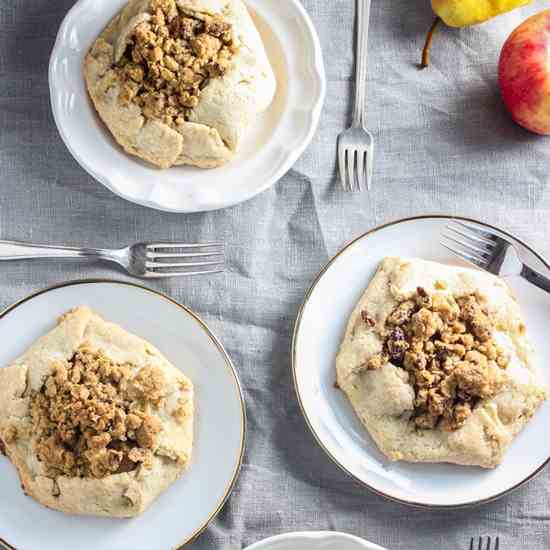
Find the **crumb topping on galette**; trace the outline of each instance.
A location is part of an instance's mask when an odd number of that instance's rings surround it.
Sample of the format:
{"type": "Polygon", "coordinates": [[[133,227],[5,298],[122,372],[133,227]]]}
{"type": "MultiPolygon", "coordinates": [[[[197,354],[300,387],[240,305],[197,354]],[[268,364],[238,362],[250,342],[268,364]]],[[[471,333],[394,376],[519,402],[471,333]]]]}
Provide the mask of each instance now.
{"type": "Polygon", "coordinates": [[[151,0],[151,16],[148,20],[140,22],[129,36],[126,51],[114,69],[123,84],[118,99],[123,106],[132,102],[140,106],[145,117],[159,120],[169,126],[174,127],[188,120],[192,109],[198,105],[200,94],[211,79],[222,77],[231,66],[231,59],[238,49],[231,24],[225,21],[222,16],[188,11],[180,8],[174,0],[151,0]]]}
{"type": "Polygon", "coordinates": [[[500,464],[512,441],[529,421],[546,398],[546,389],[538,371],[531,361],[532,351],[520,307],[511,290],[503,280],[481,271],[413,258],[385,257],[350,316],[336,360],[337,384],[349,400],[356,414],[382,453],[389,459],[420,463],[446,463],[493,468],[500,464]]]}
{"type": "MultiPolygon", "coordinates": [[[[446,431],[457,430],[463,426],[479,400],[493,397],[498,391],[498,377],[494,375],[500,369],[506,369],[509,362],[509,355],[498,346],[493,337],[495,324],[486,305],[485,298],[479,294],[469,294],[457,297],[439,292],[429,294],[421,286],[411,298],[400,303],[387,318],[383,331],[383,343],[382,352],[371,357],[361,368],[368,370],[377,370],[389,362],[406,370],[415,395],[413,421],[419,429],[433,429],[440,425],[446,431]]],[[[375,326],[367,311],[362,311],[362,319],[370,327],[375,326]]]]}
{"type": "Polygon", "coordinates": [[[52,477],[63,475],[70,477],[103,478],[112,474],[132,471],[140,464],[149,469],[162,427],[160,420],[150,413],[151,408],[158,408],[164,396],[165,384],[164,374],[158,367],[143,366],[132,380],[133,365],[113,362],[101,351],[94,351],[84,343],[69,361],[56,361],[51,364],[50,373],[41,389],[31,394],[31,416],[35,433],[34,450],[38,460],[42,462],[52,477]]]}
{"type": "Polygon", "coordinates": [[[73,514],[113,517],[133,517],[143,513],[190,465],[193,448],[194,390],[192,382],[150,343],[103,319],[86,306],[80,306],[62,315],[55,326],[35,342],[8,366],[0,369],[0,452],[4,452],[16,468],[24,493],[49,508],[73,514]]]}

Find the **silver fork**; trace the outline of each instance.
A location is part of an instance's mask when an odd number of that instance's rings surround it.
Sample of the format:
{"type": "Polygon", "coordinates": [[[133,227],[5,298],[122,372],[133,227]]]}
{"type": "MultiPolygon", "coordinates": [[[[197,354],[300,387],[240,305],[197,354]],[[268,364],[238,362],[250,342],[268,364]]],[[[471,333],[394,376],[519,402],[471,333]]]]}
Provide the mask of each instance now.
{"type": "Polygon", "coordinates": [[[357,42],[356,65],[355,104],[352,126],[339,135],[337,145],[339,170],[341,183],[345,191],[362,191],[371,188],[373,169],[374,141],[372,134],[366,128],[366,112],[367,56],[368,36],[371,0],[356,0],[357,12],[357,42]]]}
{"type": "Polygon", "coordinates": [[[487,538],[487,542],[485,546],[483,543],[483,537],[479,537],[477,546],[474,545],[475,541],[475,537],[471,537],[470,550],[485,550],[499,550],[499,538],[498,536],[495,538],[494,545],[492,545],[492,541],[490,536],[487,538]]]}
{"type": "Polygon", "coordinates": [[[42,245],[11,241],[0,241],[0,260],[59,259],[81,259],[104,260],[118,264],[130,274],[142,278],[161,278],[211,274],[223,271],[224,265],[224,249],[222,244],[218,243],[193,244],[171,243],[139,243],[120,249],[103,249],[42,245]]]}
{"type": "Polygon", "coordinates": [[[488,230],[469,223],[455,221],[445,227],[447,231],[441,234],[441,244],[446,248],[463,259],[493,274],[501,276],[521,276],[538,287],[550,293],[550,278],[542,274],[522,261],[514,245],[504,238],[488,230]]]}

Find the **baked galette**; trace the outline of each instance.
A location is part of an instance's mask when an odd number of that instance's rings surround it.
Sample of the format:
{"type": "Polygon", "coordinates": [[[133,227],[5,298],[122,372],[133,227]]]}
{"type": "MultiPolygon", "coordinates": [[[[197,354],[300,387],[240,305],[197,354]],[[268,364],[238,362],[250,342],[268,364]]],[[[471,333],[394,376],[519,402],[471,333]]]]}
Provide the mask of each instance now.
{"type": "Polygon", "coordinates": [[[127,152],[162,168],[185,164],[206,168],[220,166],[233,158],[251,121],[272,102],[276,88],[276,81],[260,36],[242,0],[130,0],[97,39],[86,57],[84,71],[88,92],[98,113],[117,141],[127,152]]]}
{"type": "Polygon", "coordinates": [[[193,440],[193,386],[189,379],[173,366],[149,343],[102,319],[86,307],[80,307],[64,315],[53,330],[41,338],[10,366],[0,369],[0,443],[5,453],[17,469],[24,492],[44,505],[67,513],[130,518],[141,513],[190,465],[193,440]]]}
{"type": "Polygon", "coordinates": [[[345,392],[358,416],[384,455],[390,459],[414,462],[444,462],[493,468],[499,464],[513,439],[529,421],[546,396],[546,389],[530,362],[530,349],[520,309],[508,286],[500,279],[484,272],[438,264],[420,259],[385,258],[352,314],[336,362],[338,386],[345,392]]]}

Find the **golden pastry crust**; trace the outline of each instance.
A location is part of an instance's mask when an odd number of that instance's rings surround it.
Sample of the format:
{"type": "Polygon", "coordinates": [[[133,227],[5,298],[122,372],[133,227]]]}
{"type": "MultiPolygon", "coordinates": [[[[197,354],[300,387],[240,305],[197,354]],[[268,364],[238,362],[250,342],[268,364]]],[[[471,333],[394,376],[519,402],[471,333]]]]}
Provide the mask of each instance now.
{"type": "Polygon", "coordinates": [[[88,308],[80,307],[63,316],[52,331],[40,339],[10,366],[0,370],[0,437],[6,454],[16,467],[24,490],[27,494],[48,507],[69,513],[117,517],[131,517],[141,514],[188,466],[191,458],[193,439],[193,386],[189,379],[173,366],[150,344],[115,325],[104,321],[88,308]],[[185,403],[185,415],[180,414],[185,403]]]}
{"type": "Polygon", "coordinates": [[[120,145],[128,152],[163,169],[184,163],[206,168],[219,166],[231,160],[238,150],[247,127],[256,114],[266,109],[272,101],[276,87],[275,78],[259,34],[242,0],[130,0],[126,6],[111,22],[96,41],[86,57],[84,71],[87,89],[98,113],[120,145]]]}
{"type": "Polygon", "coordinates": [[[493,468],[500,463],[509,445],[546,397],[546,389],[530,363],[530,351],[520,310],[507,285],[499,279],[483,272],[452,267],[416,259],[386,258],[353,312],[336,361],[338,386],[345,392],[358,416],[382,452],[390,459],[414,462],[444,462],[493,468]]]}

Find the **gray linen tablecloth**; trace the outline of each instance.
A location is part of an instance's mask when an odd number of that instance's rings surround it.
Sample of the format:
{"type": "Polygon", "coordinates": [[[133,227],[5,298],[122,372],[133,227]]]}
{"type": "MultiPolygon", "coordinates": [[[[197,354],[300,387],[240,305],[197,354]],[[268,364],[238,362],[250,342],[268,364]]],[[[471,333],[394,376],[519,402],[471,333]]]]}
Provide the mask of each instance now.
{"type": "MultiPolygon", "coordinates": [[[[547,180],[550,163],[550,140],[530,135],[511,122],[500,101],[496,80],[496,63],[503,40],[521,19],[548,4],[544,1],[475,29],[441,31],[434,48],[432,68],[420,73],[415,65],[432,16],[428,0],[373,0],[369,74],[369,123],[377,142],[374,188],[368,195],[344,195],[336,183],[335,137],[349,122],[353,67],[352,32],[353,0],[303,0],[321,37],[327,67],[328,95],[320,126],[311,146],[288,174],[273,188],[245,204],[215,213],[191,215],[164,214],[123,202],[89,177],[75,162],[59,138],[50,112],[47,78],[48,59],[59,24],[74,0],[2,0],[0,7],[0,238],[110,246],[122,245],[142,239],[223,240],[228,244],[228,270],[222,276],[151,284],[197,311],[219,336],[235,362],[244,387],[249,417],[248,446],[240,479],[228,504],[210,527],[190,548],[194,550],[237,550],[263,538],[283,532],[314,529],[340,530],[362,536],[392,550],[462,549],[471,535],[500,534],[507,542],[505,549],[549,550],[550,546],[550,470],[501,501],[472,510],[435,512],[407,509],[366,491],[331,463],[309,433],[296,401],[291,380],[290,351],[292,326],[303,296],[319,269],[346,242],[376,225],[402,217],[430,213],[450,213],[479,218],[517,234],[541,252],[550,255],[550,191],[547,180]]],[[[99,266],[52,263],[13,263],[0,265],[0,306],[5,306],[33,291],[58,282],[94,276],[124,277],[99,266]]]]}

